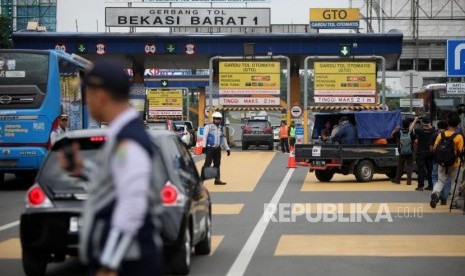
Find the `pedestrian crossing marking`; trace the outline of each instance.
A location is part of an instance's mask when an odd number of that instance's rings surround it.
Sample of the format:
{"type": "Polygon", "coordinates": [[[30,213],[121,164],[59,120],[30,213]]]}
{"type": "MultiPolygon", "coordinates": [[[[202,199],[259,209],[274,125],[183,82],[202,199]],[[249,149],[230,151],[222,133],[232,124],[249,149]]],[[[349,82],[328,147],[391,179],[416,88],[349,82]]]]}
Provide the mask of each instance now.
{"type": "MultiPolygon", "coordinates": [[[[2,242],[0,242],[0,259],[5,260],[21,259],[21,247],[19,238],[13,238],[2,242]]],[[[210,255],[213,255],[220,245],[224,238],[224,236],[222,235],[212,235],[211,246],[211,251],[210,255]]]]}
{"type": "MultiPolygon", "coordinates": [[[[206,181],[205,185],[210,192],[253,192],[263,174],[276,154],[273,152],[256,152],[234,152],[228,157],[223,152],[221,162],[221,180],[227,182],[227,185],[214,185],[213,180],[206,181]]],[[[204,163],[204,160],[196,162],[196,165],[199,171],[200,171],[204,163]]]]}
{"type": "Polygon", "coordinates": [[[21,259],[21,249],[20,240],[17,238],[11,238],[13,239],[9,239],[2,242],[0,242],[0,259],[21,259]]]}
{"type": "Polygon", "coordinates": [[[215,215],[236,215],[240,214],[244,206],[244,204],[212,204],[212,214],[215,215]]]}
{"type": "Polygon", "coordinates": [[[211,244],[211,249],[210,256],[213,256],[216,251],[220,245],[224,238],[224,236],[222,235],[212,235],[211,244]]]}
{"type": "MultiPolygon", "coordinates": [[[[430,207],[429,203],[414,203],[410,202],[400,203],[398,202],[394,203],[319,203],[314,202],[310,203],[293,203],[292,208],[292,213],[296,215],[312,214],[316,214],[317,212],[325,214],[328,213],[339,213],[348,214],[353,212],[355,208],[355,204],[360,204],[362,208],[367,207],[367,214],[377,214],[381,208],[380,204],[386,204],[382,207],[386,207],[394,218],[397,216],[404,218],[410,218],[414,216],[417,218],[421,217],[425,213],[449,213],[449,205],[439,205],[434,209],[430,207]],[[338,209],[333,211],[326,208],[321,207],[325,205],[335,205],[338,209]]],[[[463,214],[462,210],[455,209],[450,213],[457,214],[463,214]]]]}
{"type": "Polygon", "coordinates": [[[275,252],[275,256],[354,256],[377,257],[465,257],[465,236],[449,235],[282,235],[277,245],[275,252]]]}
{"type": "Polygon", "coordinates": [[[373,181],[364,183],[358,183],[353,175],[348,175],[346,176],[337,174],[333,178],[331,182],[321,182],[317,180],[314,173],[308,173],[306,177],[305,181],[301,189],[302,192],[360,192],[383,191],[414,191],[416,185],[406,185],[404,180],[401,185],[394,184],[387,179],[386,176],[378,175],[374,177],[373,181]]]}

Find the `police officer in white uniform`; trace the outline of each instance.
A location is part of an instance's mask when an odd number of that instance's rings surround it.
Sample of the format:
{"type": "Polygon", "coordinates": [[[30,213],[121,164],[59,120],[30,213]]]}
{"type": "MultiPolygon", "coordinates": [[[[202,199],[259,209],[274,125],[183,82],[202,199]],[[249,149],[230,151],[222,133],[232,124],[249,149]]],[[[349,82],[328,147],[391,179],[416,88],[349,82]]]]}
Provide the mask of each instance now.
{"type": "Polygon", "coordinates": [[[83,227],[80,232],[80,258],[90,267],[90,275],[103,276],[134,276],[151,276],[162,275],[162,262],[157,225],[153,210],[160,206],[159,191],[151,187],[153,147],[149,136],[139,117],[139,113],[130,107],[128,102],[130,83],[124,69],[118,62],[110,60],[101,60],[88,72],[85,80],[87,103],[91,116],[98,121],[109,123],[106,142],[94,162],[81,159],[77,144],[73,146],[74,162],[69,162],[62,153],[60,160],[61,167],[67,169],[75,176],[86,176],[90,181],[88,191],[89,197],[85,204],[83,215],[83,227]],[[69,168],[70,163],[75,163],[74,168],[69,168]]]}
{"type": "Polygon", "coordinates": [[[68,131],[68,115],[66,114],[61,114],[58,119],[58,127],[52,131],[50,138],[50,141],[52,145],[58,140],[60,136],[61,136],[68,131]]]}
{"type": "Polygon", "coordinates": [[[228,145],[226,137],[223,131],[223,127],[221,126],[222,116],[220,112],[213,112],[213,124],[206,125],[204,129],[203,151],[206,155],[204,167],[210,167],[212,163],[214,167],[218,168],[218,173],[214,183],[216,185],[225,185],[226,183],[221,180],[220,175],[221,153],[223,146],[226,150],[229,157],[230,155],[230,149],[228,145]]]}

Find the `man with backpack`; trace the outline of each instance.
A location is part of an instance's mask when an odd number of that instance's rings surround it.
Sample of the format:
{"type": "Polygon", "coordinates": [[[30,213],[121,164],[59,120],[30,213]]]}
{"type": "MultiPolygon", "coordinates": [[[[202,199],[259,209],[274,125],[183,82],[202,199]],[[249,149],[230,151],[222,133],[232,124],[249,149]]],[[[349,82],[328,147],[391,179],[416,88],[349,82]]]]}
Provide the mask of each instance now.
{"type": "Polygon", "coordinates": [[[400,184],[401,177],[404,173],[404,168],[407,173],[407,185],[411,185],[412,181],[413,163],[413,142],[415,138],[414,134],[410,130],[410,120],[405,118],[402,122],[402,128],[398,128],[394,131],[392,136],[398,141],[399,149],[399,161],[397,169],[396,177],[390,181],[396,184],[400,184]]]}
{"type": "Polygon", "coordinates": [[[425,190],[432,190],[433,188],[432,178],[433,160],[433,155],[430,148],[430,141],[434,131],[429,118],[422,118],[421,122],[422,128],[420,129],[415,129],[415,127],[420,118],[416,117],[410,127],[410,130],[414,133],[417,138],[417,145],[416,160],[418,179],[418,185],[415,190],[419,191],[423,191],[425,177],[428,182],[428,186],[425,190]]]}
{"type": "MultiPolygon", "coordinates": [[[[437,185],[438,179],[438,168],[439,166],[434,155],[434,145],[436,140],[438,136],[446,130],[448,126],[447,121],[443,120],[442,120],[437,123],[437,128],[436,132],[432,135],[430,143],[431,145],[430,147],[433,154],[433,166],[432,175],[433,187],[437,185]]],[[[448,182],[446,182],[440,195],[441,205],[446,205],[447,203],[447,198],[449,195],[451,184],[449,180],[448,182]]],[[[424,190],[428,190],[429,187],[424,190]]],[[[431,190],[433,189],[432,187],[431,190]]]]}
{"type": "MultiPolygon", "coordinates": [[[[455,180],[459,171],[460,159],[464,144],[463,136],[457,133],[456,130],[460,123],[461,122],[458,113],[453,112],[448,114],[448,127],[443,133],[439,134],[434,144],[435,156],[436,160],[439,165],[438,170],[438,182],[434,187],[431,196],[430,206],[434,209],[439,201],[439,196],[447,182],[455,180]]],[[[458,197],[453,200],[457,200],[458,197]]]]}

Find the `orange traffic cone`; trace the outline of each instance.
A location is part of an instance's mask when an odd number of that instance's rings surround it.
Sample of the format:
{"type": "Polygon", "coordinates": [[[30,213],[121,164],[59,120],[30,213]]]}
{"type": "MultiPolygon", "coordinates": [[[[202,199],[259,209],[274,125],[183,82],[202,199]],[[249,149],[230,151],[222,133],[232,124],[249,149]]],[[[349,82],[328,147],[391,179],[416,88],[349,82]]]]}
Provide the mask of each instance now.
{"type": "Polygon", "coordinates": [[[287,168],[297,168],[295,158],[294,152],[292,151],[291,150],[289,156],[288,160],[288,164],[287,168]]]}
{"type": "Polygon", "coordinates": [[[194,150],[194,155],[201,155],[202,153],[202,146],[197,146],[197,144],[194,150]]]}

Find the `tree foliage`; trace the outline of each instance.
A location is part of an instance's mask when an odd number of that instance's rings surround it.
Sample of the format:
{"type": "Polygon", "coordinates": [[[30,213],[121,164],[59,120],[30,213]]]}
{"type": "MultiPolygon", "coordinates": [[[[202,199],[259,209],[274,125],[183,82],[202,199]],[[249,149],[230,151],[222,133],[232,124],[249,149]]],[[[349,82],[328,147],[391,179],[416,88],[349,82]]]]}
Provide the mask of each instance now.
{"type": "Polygon", "coordinates": [[[12,36],[12,30],[11,26],[12,22],[10,18],[2,15],[0,15],[0,48],[11,48],[13,47],[12,36]]]}

